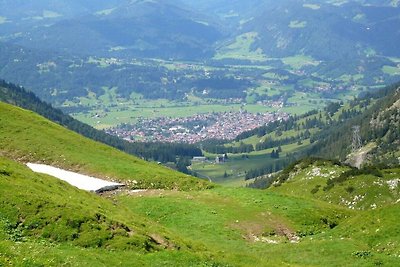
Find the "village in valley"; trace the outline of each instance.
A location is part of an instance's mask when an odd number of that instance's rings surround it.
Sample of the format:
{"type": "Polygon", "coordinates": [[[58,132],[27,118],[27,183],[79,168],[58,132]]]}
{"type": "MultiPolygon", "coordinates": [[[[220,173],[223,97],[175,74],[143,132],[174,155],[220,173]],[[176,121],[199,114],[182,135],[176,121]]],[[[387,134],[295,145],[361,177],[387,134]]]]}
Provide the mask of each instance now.
{"type": "Polygon", "coordinates": [[[232,140],[242,133],[278,120],[287,120],[289,116],[287,113],[252,113],[245,111],[231,112],[212,113],[198,114],[193,116],[181,118],[162,117],[151,119],[140,119],[136,124],[122,124],[116,127],[108,129],[107,133],[111,134],[132,142],[138,141],[157,142],[182,143],[187,143],[192,144],[211,139],[222,140],[232,140]]]}

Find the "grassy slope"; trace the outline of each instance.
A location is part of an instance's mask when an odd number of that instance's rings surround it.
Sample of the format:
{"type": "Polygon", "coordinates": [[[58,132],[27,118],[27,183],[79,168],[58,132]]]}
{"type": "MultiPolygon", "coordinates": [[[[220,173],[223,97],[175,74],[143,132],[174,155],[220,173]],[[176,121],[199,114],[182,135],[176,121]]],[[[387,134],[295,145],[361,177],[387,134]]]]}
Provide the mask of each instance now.
{"type": "MultiPolygon", "coordinates": [[[[6,233],[2,233],[7,239],[0,242],[0,263],[11,261],[14,265],[27,266],[58,266],[64,264],[71,266],[126,266],[127,262],[147,266],[373,266],[380,264],[393,267],[397,262],[399,235],[395,220],[399,214],[399,210],[396,206],[370,211],[356,211],[321,201],[282,195],[271,191],[240,189],[217,188],[212,190],[191,192],[163,191],[144,193],[140,195],[121,195],[112,197],[113,201],[103,200],[86,193],[82,195],[74,194],[76,200],[67,204],[79,206],[88,201],[95,202],[89,207],[129,225],[140,220],[146,221],[145,230],[162,234],[175,244],[182,245],[181,250],[173,249],[156,252],[148,252],[127,250],[119,243],[111,249],[78,247],[73,242],[51,243],[46,239],[35,239],[31,236],[23,242],[15,242],[6,233]],[[291,243],[288,238],[291,234],[301,236],[300,243],[291,243]],[[334,222],[336,227],[330,229],[334,222]]],[[[29,182],[30,189],[34,183],[42,190],[48,186],[39,182],[44,176],[36,176],[34,182],[29,182]]],[[[65,201],[60,195],[51,198],[50,204],[54,201],[65,201]]],[[[20,211],[29,210],[28,206],[21,205],[20,211]]],[[[64,209],[54,209],[53,213],[63,213],[64,209]]],[[[32,203],[36,198],[29,194],[32,203]]],[[[45,182],[53,187],[57,187],[52,183],[45,182]]]]}
{"type": "Polygon", "coordinates": [[[25,166],[0,156],[0,266],[80,266],[84,264],[88,266],[110,266],[125,265],[130,262],[148,266],[154,263],[171,265],[177,262],[198,264],[212,260],[206,255],[196,254],[190,241],[184,241],[178,234],[174,234],[154,221],[132,212],[124,206],[107,199],[76,189],[63,182],[48,176],[34,173],[25,166]]]}
{"type": "Polygon", "coordinates": [[[399,234],[394,220],[399,213],[399,209],[395,207],[371,211],[354,211],[346,208],[320,201],[282,195],[269,191],[261,191],[245,189],[235,189],[220,188],[209,191],[190,193],[179,192],[140,197],[122,196],[118,197],[119,202],[132,209],[135,213],[144,214],[158,221],[168,228],[179,232],[183,237],[192,239],[219,255],[218,260],[235,266],[373,266],[378,263],[390,266],[397,262],[399,234]],[[365,228],[372,228],[377,218],[381,219],[381,232],[374,234],[372,230],[368,231],[372,236],[365,236],[365,228]],[[291,243],[286,236],[291,233],[301,236],[300,243],[291,243]],[[385,213],[394,213],[386,218],[385,213]],[[362,218],[368,218],[365,222],[362,218]]]}
{"type": "Polygon", "coordinates": [[[378,263],[393,267],[398,260],[400,235],[396,224],[400,209],[392,204],[373,210],[360,211],[303,196],[299,197],[294,194],[290,196],[270,190],[265,191],[259,190],[219,188],[203,191],[182,192],[176,191],[152,191],[136,195],[111,195],[108,200],[73,188],[64,183],[44,175],[35,174],[22,165],[0,158],[0,171],[0,265],[10,263],[17,266],[83,266],[124,266],[128,263],[147,266],[294,266],[374,266],[378,263]],[[295,235],[301,238],[299,243],[291,243],[290,238],[295,235]]]}
{"type": "Polygon", "coordinates": [[[126,244],[130,242],[141,244],[146,242],[143,238],[143,230],[137,227],[141,224],[145,224],[145,220],[132,215],[120,208],[113,206],[111,202],[104,200],[96,195],[79,190],[63,182],[48,176],[34,173],[24,166],[4,158],[0,158],[0,197],[2,204],[0,210],[0,219],[7,230],[4,234],[9,236],[11,240],[22,241],[28,236],[41,237],[58,242],[70,241],[74,244],[86,247],[99,247],[104,246],[111,247],[126,244]],[[131,222],[136,221],[137,226],[131,222]],[[130,226],[126,223],[130,221],[130,226]]]}
{"type": "Polygon", "coordinates": [[[43,118],[33,113],[4,103],[0,103],[0,154],[24,162],[41,162],[108,179],[113,179],[125,182],[136,181],[132,186],[140,188],[195,189],[205,188],[209,185],[204,181],[187,176],[155,164],[144,161],[83,137],[43,118]]]}
{"type": "Polygon", "coordinates": [[[396,204],[400,198],[400,188],[392,182],[399,178],[400,169],[390,169],[381,171],[382,177],[371,174],[352,175],[340,182],[335,183],[332,188],[327,188],[327,183],[328,179],[336,179],[343,173],[350,170],[350,167],[338,165],[332,163],[328,161],[319,160],[309,165],[298,164],[291,173],[288,180],[283,185],[276,187],[272,187],[271,190],[285,195],[297,196],[307,199],[315,199],[357,210],[368,210],[385,207],[389,205],[396,204]]]}
{"type": "Polygon", "coordinates": [[[280,186],[271,188],[270,190],[279,194],[299,197],[304,200],[316,199],[330,204],[344,207],[350,210],[358,210],[352,218],[334,228],[331,233],[332,236],[340,235],[342,240],[356,240],[365,243],[367,249],[359,257],[364,258],[368,258],[378,254],[386,254],[394,258],[400,256],[400,230],[395,226],[397,218],[400,214],[399,200],[400,198],[400,186],[392,183],[399,178],[400,173],[400,169],[390,169],[381,171],[382,177],[375,176],[371,174],[367,174],[351,176],[346,180],[340,183],[335,183],[334,187],[327,189],[323,189],[327,184],[328,178],[335,178],[340,176],[340,174],[350,169],[349,167],[336,165],[325,161],[317,161],[310,165],[303,166],[299,165],[292,171],[289,180],[280,186]]]}

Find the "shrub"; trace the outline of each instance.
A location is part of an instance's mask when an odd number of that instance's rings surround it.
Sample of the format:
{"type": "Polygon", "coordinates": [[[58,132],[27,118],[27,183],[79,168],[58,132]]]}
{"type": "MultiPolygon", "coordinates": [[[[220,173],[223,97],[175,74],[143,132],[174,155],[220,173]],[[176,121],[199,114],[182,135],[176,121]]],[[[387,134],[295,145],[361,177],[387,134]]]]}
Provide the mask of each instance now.
{"type": "Polygon", "coordinates": [[[322,185],[316,185],[315,188],[314,187],[311,191],[312,194],[316,194],[319,190],[321,186],[322,185]]]}
{"type": "Polygon", "coordinates": [[[350,194],[354,192],[355,190],[356,189],[352,186],[350,186],[346,188],[346,191],[350,194]]]}
{"type": "MultiPolygon", "coordinates": [[[[327,191],[334,187],[335,184],[339,184],[343,183],[349,179],[351,177],[362,175],[372,175],[378,177],[383,177],[383,176],[380,170],[373,166],[369,166],[362,169],[353,168],[341,174],[339,177],[330,179],[327,180],[327,185],[323,188],[325,189],[322,190],[327,191]]],[[[354,187],[353,189],[348,189],[353,191],[348,192],[350,193],[354,191],[354,187]]]]}
{"type": "Polygon", "coordinates": [[[355,251],[357,252],[353,252],[352,255],[358,258],[367,258],[372,256],[372,253],[369,251],[355,251]]]}

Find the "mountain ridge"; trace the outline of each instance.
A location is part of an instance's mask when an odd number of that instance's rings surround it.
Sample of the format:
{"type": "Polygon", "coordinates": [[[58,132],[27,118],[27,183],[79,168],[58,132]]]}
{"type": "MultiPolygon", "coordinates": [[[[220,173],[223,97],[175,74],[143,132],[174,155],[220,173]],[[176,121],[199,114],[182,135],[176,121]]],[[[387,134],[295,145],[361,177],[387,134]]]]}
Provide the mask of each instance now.
{"type": "Polygon", "coordinates": [[[17,38],[16,43],[33,49],[61,51],[67,53],[85,55],[95,53],[99,55],[109,55],[115,52],[116,47],[124,49],[123,53],[130,56],[197,59],[211,54],[212,43],[222,35],[213,26],[198,22],[201,18],[196,19],[194,12],[189,12],[177,6],[162,2],[152,1],[131,1],[124,2],[107,12],[99,14],[88,14],[84,16],[59,21],[49,26],[36,28],[17,38]]]}

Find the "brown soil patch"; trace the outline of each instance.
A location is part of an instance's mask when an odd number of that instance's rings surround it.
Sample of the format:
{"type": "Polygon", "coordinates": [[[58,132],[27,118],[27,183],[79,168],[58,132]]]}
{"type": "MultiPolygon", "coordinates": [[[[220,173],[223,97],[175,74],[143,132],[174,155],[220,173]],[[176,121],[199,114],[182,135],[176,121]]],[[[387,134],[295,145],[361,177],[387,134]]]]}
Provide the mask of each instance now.
{"type": "Polygon", "coordinates": [[[170,242],[165,238],[158,234],[150,234],[149,237],[157,244],[161,246],[166,249],[174,249],[177,247],[174,244],[170,242]]]}
{"type": "Polygon", "coordinates": [[[257,242],[265,240],[268,240],[269,237],[274,238],[282,239],[282,237],[293,243],[299,242],[300,238],[296,235],[294,231],[292,230],[280,220],[277,218],[275,218],[269,214],[262,213],[257,219],[250,221],[236,222],[230,225],[232,227],[241,230],[243,233],[243,238],[251,242],[257,242]]]}

